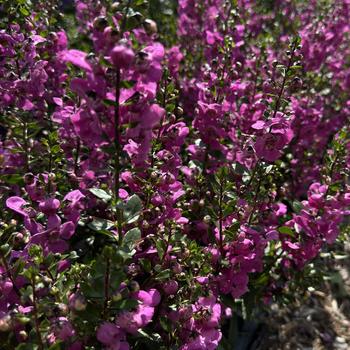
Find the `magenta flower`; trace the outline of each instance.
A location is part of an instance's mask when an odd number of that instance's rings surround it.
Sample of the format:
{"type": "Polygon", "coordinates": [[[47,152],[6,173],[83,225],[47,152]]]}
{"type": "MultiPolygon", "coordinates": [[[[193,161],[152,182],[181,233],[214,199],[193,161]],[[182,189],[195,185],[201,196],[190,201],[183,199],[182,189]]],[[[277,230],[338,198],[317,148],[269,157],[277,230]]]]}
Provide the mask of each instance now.
{"type": "Polygon", "coordinates": [[[219,324],[221,317],[221,305],[217,302],[215,297],[213,296],[209,296],[211,297],[200,297],[197,302],[195,308],[194,312],[199,312],[202,316],[203,314],[203,318],[199,320],[200,325],[205,328],[214,328],[219,326],[219,324]]]}
{"type": "Polygon", "coordinates": [[[105,322],[97,329],[97,339],[110,350],[129,350],[130,348],[128,343],[126,340],[125,332],[122,331],[117,325],[110,322],[105,322]]]}
{"type": "Polygon", "coordinates": [[[282,153],[282,149],[290,142],[293,136],[293,133],[289,125],[288,121],[284,119],[280,113],[277,113],[277,117],[267,122],[260,120],[256,122],[252,125],[252,128],[259,131],[264,131],[264,133],[258,136],[254,146],[257,156],[266,160],[270,162],[274,162],[276,160],[280,157],[282,153]]]}
{"type": "Polygon", "coordinates": [[[192,340],[189,341],[184,345],[179,349],[181,350],[214,350],[218,348],[222,335],[220,331],[216,329],[209,329],[207,330],[201,331],[199,335],[192,340]]]}
{"type": "Polygon", "coordinates": [[[125,311],[116,317],[116,324],[125,331],[129,333],[134,334],[138,331],[138,329],[142,328],[152,321],[154,313],[155,307],[159,304],[160,300],[160,294],[156,289],[152,289],[147,292],[143,290],[133,293],[133,297],[140,301],[141,303],[135,311],[125,311]]]}
{"type": "Polygon", "coordinates": [[[114,65],[115,66],[120,69],[125,69],[130,67],[133,63],[135,56],[133,50],[125,46],[121,45],[117,45],[111,50],[110,55],[111,60],[114,65]]]}
{"type": "Polygon", "coordinates": [[[60,55],[60,59],[64,62],[68,62],[86,71],[92,71],[92,68],[90,64],[86,59],[87,54],[84,52],[79,50],[71,49],[73,50],[68,50],[62,51],[60,55]]]}
{"type": "Polygon", "coordinates": [[[59,317],[51,322],[53,323],[52,327],[51,332],[48,336],[48,337],[50,344],[52,344],[59,340],[63,341],[67,341],[71,339],[75,335],[75,331],[72,325],[69,320],[65,317],[59,317]]]}
{"type": "Polygon", "coordinates": [[[284,141],[282,137],[278,135],[269,134],[265,134],[260,137],[258,137],[255,145],[256,155],[257,153],[258,157],[263,158],[268,161],[273,162],[278,159],[281,155],[281,150],[284,146],[284,141]]]}
{"type": "Polygon", "coordinates": [[[154,314],[154,307],[149,306],[145,305],[139,305],[135,311],[125,311],[116,317],[116,323],[120,328],[129,333],[134,334],[141,328],[145,326],[150,323],[154,314]]]}
{"type": "Polygon", "coordinates": [[[10,209],[23,216],[28,216],[28,212],[25,210],[24,206],[28,204],[23,198],[19,197],[11,197],[6,200],[6,206],[10,209]]]}
{"type": "Polygon", "coordinates": [[[175,295],[178,290],[179,286],[178,287],[178,282],[174,280],[172,280],[164,283],[162,287],[165,294],[168,295],[175,295]]]}

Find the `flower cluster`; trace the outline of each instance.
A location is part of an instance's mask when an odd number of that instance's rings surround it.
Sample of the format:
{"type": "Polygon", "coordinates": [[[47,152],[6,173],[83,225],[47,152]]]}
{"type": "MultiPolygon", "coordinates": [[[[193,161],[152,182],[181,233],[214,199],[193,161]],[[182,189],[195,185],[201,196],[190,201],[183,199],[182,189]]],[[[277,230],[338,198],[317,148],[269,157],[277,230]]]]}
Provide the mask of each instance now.
{"type": "Polygon", "coordinates": [[[230,1],[179,0],[177,11],[166,1],[128,1],[77,0],[63,3],[64,17],[41,1],[42,9],[25,1],[5,2],[0,8],[7,15],[0,22],[0,187],[2,211],[0,217],[0,340],[5,349],[92,349],[122,350],[147,348],[193,350],[216,349],[232,341],[233,318],[245,309],[255,310],[280,297],[314,259],[340,236],[350,211],[349,169],[350,165],[350,100],[346,92],[350,85],[349,1],[336,1],[330,8],[318,6],[316,1],[257,2],[248,0],[230,1]],[[169,27],[164,31],[152,18],[170,14],[169,27]],[[152,15],[152,8],[157,7],[167,13],[152,15]],[[172,29],[173,40],[165,31],[172,29]],[[21,10],[14,18],[14,9],[21,10]]]}

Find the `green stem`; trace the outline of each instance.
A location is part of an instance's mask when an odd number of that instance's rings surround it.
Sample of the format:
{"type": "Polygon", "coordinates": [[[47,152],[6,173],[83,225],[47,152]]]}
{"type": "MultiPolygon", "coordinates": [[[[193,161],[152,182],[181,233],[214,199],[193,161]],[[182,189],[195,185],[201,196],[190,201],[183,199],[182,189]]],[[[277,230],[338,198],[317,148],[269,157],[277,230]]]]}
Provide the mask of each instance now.
{"type": "Polygon", "coordinates": [[[29,150],[28,137],[27,132],[28,134],[27,126],[27,122],[24,117],[23,122],[23,135],[22,133],[23,141],[23,145],[25,164],[25,170],[27,174],[29,171],[29,150]]]}
{"type": "Polygon", "coordinates": [[[103,312],[103,316],[106,320],[108,317],[108,310],[109,294],[110,276],[110,260],[108,257],[106,264],[106,269],[104,281],[104,301],[103,312]]]}
{"type": "Polygon", "coordinates": [[[248,220],[248,224],[250,225],[252,221],[253,217],[254,214],[258,203],[257,202],[260,189],[261,181],[262,180],[260,176],[258,182],[255,193],[253,201],[253,207],[250,213],[248,220]]]}
{"type": "Polygon", "coordinates": [[[14,290],[19,297],[21,296],[20,292],[18,288],[15,283],[15,281],[13,277],[10,269],[7,262],[6,257],[1,254],[1,258],[3,265],[5,269],[6,274],[12,283],[13,287],[14,290]]]}
{"type": "Polygon", "coordinates": [[[120,185],[119,181],[120,173],[120,155],[121,151],[120,138],[120,107],[119,103],[120,97],[120,82],[121,78],[120,69],[118,68],[116,72],[116,87],[115,85],[116,93],[115,99],[114,120],[115,135],[114,142],[115,147],[114,168],[114,198],[117,203],[119,196],[119,189],[120,185]]]}
{"type": "Polygon", "coordinates": [[[38,339],[38,345],[40,350],[44,350],[44,346],[41,333],[40,330],[40,324],[38,314],[37,303],[37,299],[35,287],[35,280],[33,277],[32,281],[33,295],[33,308],[35,327],[38,339]]]}
{"type": "Polygon", "coordinates": [[[220,183],[219,202],[219,242],[220,250],[222,258],[224,257],[223,238],[223,211],[222,207],[223,195],[223,181],[221,178],[220,183]]]}
{"type": "MultiPolygon", "coordinates": [[[[116,93],[115,100],[114,119],[115,135],[114,144],[115,148],[114,167],[114,181],[113,190],[114,204],[118,205],[119,200],[120,178],[121,166],[120,162],[121,158],[121,139],[120,116],[120,102],[119,104],[120,96],[120,89],[121,75],[119,67],[116,72],[116,81],[115,85],[116,93]]],[[[118,235],[118,239],[121,244],[122,237],[122,214],[121,209],[117,205],[116,211],[117,231],[118,235]]]]}
{"type": "Polygon", "coordinates": [[[292,49],[286,71],[285,72],[280,90],[278,96],[275,106],[274,113],[273,112],[273,117],[274,119],[279,109],[281,100],[283,97],[283,95],[285,87],[287,81],[288,73],[293,63],[295,50],[296,50],[296,45],[294,42],[292,49]]]}
{"type": "Polygon", "coordinates": [[[80,151],[81,145],[80,139],[78,136],[77,140],[75,156],[74,161],[74,174],[76,175],[78,174],[79,164],[80,151]]]}

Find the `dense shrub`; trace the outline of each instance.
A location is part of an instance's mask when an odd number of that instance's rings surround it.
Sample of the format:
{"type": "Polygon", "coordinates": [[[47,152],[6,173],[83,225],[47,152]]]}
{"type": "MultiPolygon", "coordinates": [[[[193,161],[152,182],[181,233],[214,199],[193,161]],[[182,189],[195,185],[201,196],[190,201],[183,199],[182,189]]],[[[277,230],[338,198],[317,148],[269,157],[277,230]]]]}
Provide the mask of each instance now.
{"type": "Polygon", "coordinates": [[[317,274],[312,264],[319,253],[345,232],[350,203],[349,169],[350,63],[350,2],[346,0],[322,1],[179,0],[178,4],[174,1],[131,0],[112,2],[108,0],[44,1],[2,1],[0,25],[0,163],[1,219],[0,340],[2,349],[182,349],[232,349],[234,338],[230,321],[237,314],[245,316],[277,300],[282,301],[310,285],[317,274]]]}

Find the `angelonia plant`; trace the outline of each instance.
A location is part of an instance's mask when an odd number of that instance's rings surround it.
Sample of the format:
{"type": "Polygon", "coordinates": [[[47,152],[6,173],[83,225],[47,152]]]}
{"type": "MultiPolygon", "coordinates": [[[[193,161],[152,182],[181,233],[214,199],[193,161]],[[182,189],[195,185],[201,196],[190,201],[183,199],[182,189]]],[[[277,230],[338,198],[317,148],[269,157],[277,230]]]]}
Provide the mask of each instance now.
{"type": "Polygon", "coordinates": [[[350,0],[320,1],[182,0],[176,1],[136,0],[88,0],[58,1],[3,0],[0,5],[0,313],[0,348],[13,350],[150,349],[197,350],[234,349],[233,321],[236,315],[246,317],[307,287],[317,271],[311,266],[323,250],[332,250],[332,244],[344,234],[350,212],[350,94],[350,0]]]}

